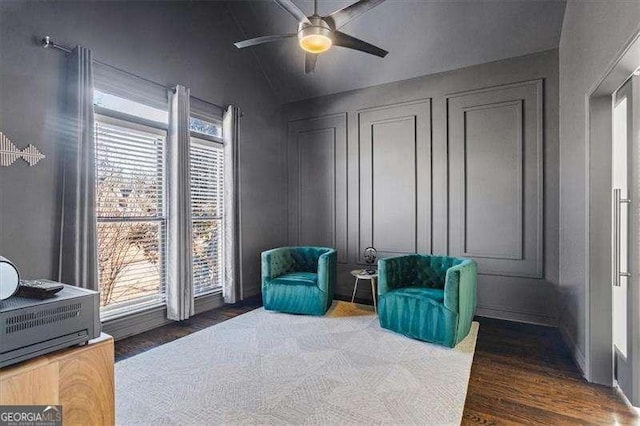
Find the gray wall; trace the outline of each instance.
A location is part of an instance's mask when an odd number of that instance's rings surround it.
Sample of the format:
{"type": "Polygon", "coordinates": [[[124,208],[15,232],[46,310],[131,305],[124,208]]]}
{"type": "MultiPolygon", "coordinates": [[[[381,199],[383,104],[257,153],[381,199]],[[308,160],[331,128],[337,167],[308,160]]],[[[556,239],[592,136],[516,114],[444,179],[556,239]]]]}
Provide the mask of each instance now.
{"type": "Polygon", "coordinates": [[[588,150],[586,134],[587,124],[587,97],[615,59],[619,57],[623,48],[640,28],[640,1],[569,1],[566,8],[560,46],[560,183],[561,204],[560,211],[560,291],[561,297],[559,325],[565,339],[573,349],[574,355],[584,372],[588,329],[587,322],[588,251],[589,237],[587,219],[588,207],[588,150]]]}
{"type": "MultiPolygon", "coordinates": [[[[296,48],[297,40],[293,39],[258,47],[253,49],[277,93],[287,102],[342,92],[461,68],[557,48],[559,40],[565,4],[563,0],[508,1],[480,0],[389,0],[367,12],[366,16],[352,21],[343,29],[349,34],[385,49],[390,52],[384,59],[343,48],[330,49],[318,59],[316,71],[312,76],[303,74],[304,56],[302,50],[296,48]]],[[[234,0],[232,8],[249,37],[292,32],[297,27],[294,19],[271,1],[234,0]]],[[[352,0],[320,0],[318,4],[318,14],[325,16],[354,2],[352,0]]],[[[294,0],[303,9],[310,14],[313,9],[312,0],[294,0]]]]}
{"type": "MultiPolygon", "coordinates": [[[[354,282],[348,271],[362,265],[361,252],[369,244],[375,244],[383,256],[416,251],[477,257],[480,270],[478,295],[480,315],[555,325],[557,321],[556,301],[558,278],[558,51],[550,51],[288,104],[283,107],[284,125],[288,130],[289,244],[330,244],[339,248],[339,272],[338,294],[350,297],[354,282]]],[[[357,297],[370,299],[370,288],[363,284],[357,297]]]]}
{"type": "Polygon", "coordinates": [[[280,107],[251,52],[236,50],[231,43],[243,37],[226,6],[219,2],[103,2],[1,2],[0,10],[0,130],[22,148],[31,142],[48,157],[32,169],[21,161],[8,168],[0,168],[0,253],[16,262],[24,277],[57,277],[60,201],[60,175],[57,128],[59,121],[65,72],[65,56],[57,51],[43,50],[33,40],[47,34],[63,45],[81,44],[92,49],[96,58],[167,86],[179,83],[191,88],[192,95],[220,105],[236,104],[244,111],[240,131],[242,270],[245,297],[259,292],[259,253],[264,249],[282,244],[284,229],[281,160],[280,107]]]}

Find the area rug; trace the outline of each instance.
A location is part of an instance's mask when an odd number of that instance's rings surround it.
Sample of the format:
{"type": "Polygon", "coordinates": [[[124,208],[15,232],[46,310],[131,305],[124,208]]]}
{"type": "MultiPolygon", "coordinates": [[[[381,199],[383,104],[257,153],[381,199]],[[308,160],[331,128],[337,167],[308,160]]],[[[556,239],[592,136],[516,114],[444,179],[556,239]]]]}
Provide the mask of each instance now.
{"type": "Polygon", "coordinates": [[[453,349],[446,348],[414,340],[380,328],[377,317],[369,307],[336,301],[325,317],[301,316],[270,312],[260,308],[116,363],[116,421],[118,425],[159,424],[201,425],[215,424],[459,424],[462,416],[479,325],[474,322],[469,336],[453,349]]]}

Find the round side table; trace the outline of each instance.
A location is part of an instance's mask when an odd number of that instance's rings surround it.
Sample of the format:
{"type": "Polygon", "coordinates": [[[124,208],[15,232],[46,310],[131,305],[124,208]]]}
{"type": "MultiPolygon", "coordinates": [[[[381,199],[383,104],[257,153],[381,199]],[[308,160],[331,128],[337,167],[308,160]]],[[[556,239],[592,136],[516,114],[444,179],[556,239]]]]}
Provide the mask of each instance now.
{"type": "Polygon", "coordinates": [[[367,271],[363,269],[359,269],[357,270],[352,270],[351,274],[356,278],[351,302],[354,302],[356,292],[359,280],[363,279],[371,281],[371,285],[374,309],[377,314],[377,303],[376,284],[376,280],[378,275],[376,271],[374,274],[367,273],[367,271]]]}

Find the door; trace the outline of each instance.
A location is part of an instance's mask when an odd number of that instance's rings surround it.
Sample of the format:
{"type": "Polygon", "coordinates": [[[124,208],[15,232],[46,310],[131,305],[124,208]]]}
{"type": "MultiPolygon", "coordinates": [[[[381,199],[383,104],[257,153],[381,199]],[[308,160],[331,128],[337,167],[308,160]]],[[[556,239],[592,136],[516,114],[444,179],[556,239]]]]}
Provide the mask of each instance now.
{"type": "Polygon", "coordinates": [[[638,101],[640,102],[638,77],[633,76],[614,95],[613,122],[612,170],[613,214],[612,223],[613,245],[612,264],[613,275],[612,279],[613,343],[614,379],[622,391],[633,405],[640,407],[640,339],[638,335],[640,331],[640,244],[640,167],[640,141],[639,137],[640,125],[638,101]]]}

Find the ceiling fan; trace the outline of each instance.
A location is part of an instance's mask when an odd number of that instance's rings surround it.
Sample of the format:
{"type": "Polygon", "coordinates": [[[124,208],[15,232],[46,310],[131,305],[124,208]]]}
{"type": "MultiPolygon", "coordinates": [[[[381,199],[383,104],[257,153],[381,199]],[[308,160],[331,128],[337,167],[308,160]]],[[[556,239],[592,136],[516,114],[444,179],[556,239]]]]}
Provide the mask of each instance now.
{"type": "Polygon", "coordinates": [[[244,48],[291,38],[297,36],[300,47],[305,51],[305,73],[310,73],[314,71],[318,55],[330,49],[332,45],[339,46],[363,52],[385,58],[388,52],[376,46],[339,31],[339,29],[349,22],[382,3],[385,0],[361,0],[344,8],[323,17],[317,14],[317,0],[314,0],[314,15],[308,16],[291,0],[273,0],[280,6],[299,21],[297,33],[265,36],[246,40],[234,43],[237,48],[244,48]]]}

